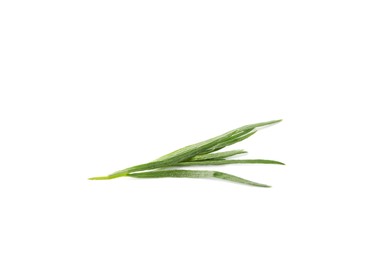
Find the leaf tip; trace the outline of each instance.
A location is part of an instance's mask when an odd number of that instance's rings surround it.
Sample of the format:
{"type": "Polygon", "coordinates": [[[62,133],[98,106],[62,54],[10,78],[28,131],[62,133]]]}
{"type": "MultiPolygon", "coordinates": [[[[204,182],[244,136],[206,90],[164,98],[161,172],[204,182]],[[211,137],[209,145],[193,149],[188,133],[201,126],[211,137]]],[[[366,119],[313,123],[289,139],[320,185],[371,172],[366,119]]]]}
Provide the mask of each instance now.
{"type": "Polygon", "coordinates": [[[280,119],[271,121],[273,123],[271,124],[276,124],[282,122],[283,120],[284,119],[280,119]]]}

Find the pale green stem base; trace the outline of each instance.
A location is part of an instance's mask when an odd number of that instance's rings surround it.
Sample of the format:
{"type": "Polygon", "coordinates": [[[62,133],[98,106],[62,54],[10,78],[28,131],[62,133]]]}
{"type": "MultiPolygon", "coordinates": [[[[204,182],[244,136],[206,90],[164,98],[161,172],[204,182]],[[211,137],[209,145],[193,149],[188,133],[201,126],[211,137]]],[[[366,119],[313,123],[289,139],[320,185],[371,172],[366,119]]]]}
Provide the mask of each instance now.
{"type": "Polygon", "coordinates": [[[89,180],[108,180],[117,178],[122,177],[128,176],[128,173],[124,172],[117,172],[119,173],[115,173],[107,176],[93,177],[89,178],[89,180]]]}

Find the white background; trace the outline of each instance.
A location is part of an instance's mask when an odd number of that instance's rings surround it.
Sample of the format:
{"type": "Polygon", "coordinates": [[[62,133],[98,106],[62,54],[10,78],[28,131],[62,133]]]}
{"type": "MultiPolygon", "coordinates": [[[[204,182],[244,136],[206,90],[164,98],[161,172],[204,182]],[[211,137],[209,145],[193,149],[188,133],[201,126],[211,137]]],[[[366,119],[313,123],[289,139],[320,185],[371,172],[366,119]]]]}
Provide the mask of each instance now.
{"type": "Polygon", "coordinates": [[[347,259],[390,259],[389,152],[390,12],[388,1],[143,1],[3,1],[0,5],[0,259],[8,259],[347,259]],[[122,168],[152,160],[179,147],[206,139],[242,125],[283,118],[283,123],[265,129],[234,147],[249,150],[248,158],[264,158],[284,161],[288,166],[269,165],[214,167],[229,173],[273,186],[270,190],[221,181],[186,179],[120,179],[109,181],[87,181],[88,177],[105,175],[122,168]]]}

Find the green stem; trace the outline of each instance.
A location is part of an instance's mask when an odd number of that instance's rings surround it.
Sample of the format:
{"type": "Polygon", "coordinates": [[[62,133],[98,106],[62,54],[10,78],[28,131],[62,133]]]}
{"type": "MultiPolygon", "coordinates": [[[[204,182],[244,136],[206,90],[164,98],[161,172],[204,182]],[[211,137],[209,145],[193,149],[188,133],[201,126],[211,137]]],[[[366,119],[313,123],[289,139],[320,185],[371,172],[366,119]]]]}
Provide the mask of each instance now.
{"type": "Polygon", "coordinates": [[[92,177],[88,179],[90,180],[108,180],[127,176],[127,173],[122,171],[106,176],[92,177]]]}

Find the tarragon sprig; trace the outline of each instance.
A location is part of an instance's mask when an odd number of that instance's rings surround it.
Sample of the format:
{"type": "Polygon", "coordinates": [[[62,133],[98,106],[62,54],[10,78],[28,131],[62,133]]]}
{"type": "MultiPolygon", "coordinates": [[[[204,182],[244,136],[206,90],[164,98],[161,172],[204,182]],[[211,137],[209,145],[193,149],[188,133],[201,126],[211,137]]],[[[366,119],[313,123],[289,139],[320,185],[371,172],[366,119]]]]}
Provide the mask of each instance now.
{"type": "Polygon", "coordinates": [[[226,158],[247,152],[243,150],[235,150],[223,152],[215,152],[226,147],[246,139],[255,133],[259,127],[270,125],[280,122],[282,120],[274,120],[255,124],[247,125],[230,131],[226,133],[210,139],[184,147],[161,157],[151,162],[130,167],[116,172],[107,176],[89,178],[92,180],[106,180],[121,177],[149,178],[168,177],[210,178],[210,177],[223,179],[246,184],[263,187],[270,187],[263,184],[259,184],[225,173],[214,171],[174,170],[175,169],[164,170],[164,168],[191,166],[221,165],[226,164],[254,163],[267,164],[284,164],[277,161],[260,159],[248,160],[226,160],[226,158]]]}

